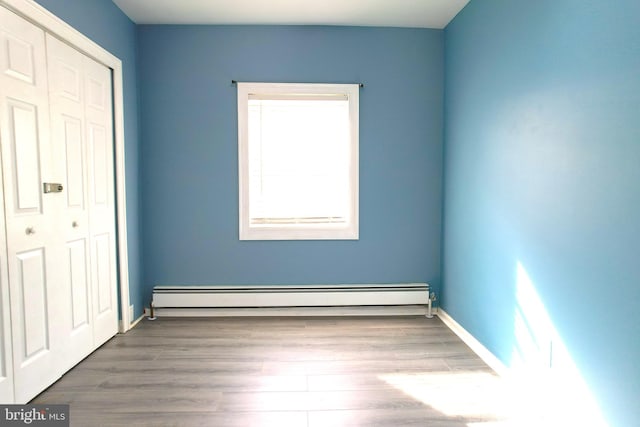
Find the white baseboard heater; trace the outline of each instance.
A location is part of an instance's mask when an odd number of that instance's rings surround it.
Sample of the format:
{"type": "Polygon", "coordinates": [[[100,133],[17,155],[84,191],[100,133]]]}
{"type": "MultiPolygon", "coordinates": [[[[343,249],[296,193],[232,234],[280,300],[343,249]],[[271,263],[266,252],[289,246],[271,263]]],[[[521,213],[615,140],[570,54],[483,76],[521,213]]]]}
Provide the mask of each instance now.
{"type": "Polygon", "coordinates": [[[301,315],[362,314],[366,312],[370,314],[400,314],[410,312],[409,314],[427,314],[427,308],[430,304],[429,284],[424,283],[409,283],[405,284],[311,285],[245,286],[155,286],[153,292],[153,315],[168,316],[227,315],[254,315],[277,314],[301,315]]]}

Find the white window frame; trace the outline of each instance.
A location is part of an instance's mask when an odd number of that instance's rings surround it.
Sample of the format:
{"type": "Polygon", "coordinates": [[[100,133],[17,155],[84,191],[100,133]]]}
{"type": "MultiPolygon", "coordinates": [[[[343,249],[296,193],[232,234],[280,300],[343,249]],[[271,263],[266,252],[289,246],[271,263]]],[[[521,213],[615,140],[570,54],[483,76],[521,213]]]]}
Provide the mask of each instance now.
{"type": "Polygon", "coordinates": [[[359,236],[359,84],[280,83],[245,83],[237,82],[238,108],[238,143],[239,165],[239,240],[358,240],[359,236]],[[266,97],[299,96],[303,95],[339,95],[346,96],[349,102],[350,144],[350,164],[349,177],[350,211],[345,224],[275,224],[252,226],[250,221],[249,196],[250,181],[249,172],[248,109],[249,98],[257,96],[266,97]]]}

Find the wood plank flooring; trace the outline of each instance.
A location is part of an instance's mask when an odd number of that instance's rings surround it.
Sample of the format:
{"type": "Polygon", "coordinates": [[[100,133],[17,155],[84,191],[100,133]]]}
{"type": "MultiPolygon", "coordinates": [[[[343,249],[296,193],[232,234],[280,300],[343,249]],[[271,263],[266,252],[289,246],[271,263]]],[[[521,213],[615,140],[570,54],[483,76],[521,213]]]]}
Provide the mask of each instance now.
{"type": "Polygon", "coordinates": [[[470,425],[494,425],[505,420],[504,392],[498,377],[437,318],[429,319],[422,316],[392,317],[173,318],[144,321],[128,333],[114,337],[30,403],[69,403],[72,426],[319,426],[419,426],[466,427],[470,425]]]}

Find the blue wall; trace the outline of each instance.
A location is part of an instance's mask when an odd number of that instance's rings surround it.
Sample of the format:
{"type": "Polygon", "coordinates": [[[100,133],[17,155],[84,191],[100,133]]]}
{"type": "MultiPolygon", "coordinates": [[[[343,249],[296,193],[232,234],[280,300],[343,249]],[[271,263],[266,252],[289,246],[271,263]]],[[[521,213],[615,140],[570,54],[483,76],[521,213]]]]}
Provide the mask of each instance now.
{"type": "Polygon", "coordinates": [[[162,284],[256,284],[369,283],[427,281],[439,286],[440,268],[443,69],[443,32],[438,30],[329,27],[140,26],[138,31],[140,76],[142,147],[142,181],[145,284],[149,287],[162,284]],[[237,102],[233,79],[243,81],[304,82],[364,82],[360,102],[360,241],[238,241],[237,102]]]}
{"type": "Polygon", "coordinates": [[[136,25],[110,0],[36,0],[36,1],[73,27],[120,59],[123,67],[124,108],[126,189],[130,294],[131,304],[134,304],[135,316],[141,316],[146,296],[141,285],[142,277],[139,215],[140,211],[138,112],[136,39],[136,25]]]}
{"type": "Polygon", "coordinates": [[[509,366],[519,341],[514,329],[514,311],[517,307],[516,272],[518,264],[526,271],[556,329],[612,426],[635,426],[640,418],[640,339],[640,272],[638,259],[640,247],[640,3],[636,0],[601,1],[589,0],[473,0],[445,30],[445,221],[442,305],[445,310],[509,366]]]}

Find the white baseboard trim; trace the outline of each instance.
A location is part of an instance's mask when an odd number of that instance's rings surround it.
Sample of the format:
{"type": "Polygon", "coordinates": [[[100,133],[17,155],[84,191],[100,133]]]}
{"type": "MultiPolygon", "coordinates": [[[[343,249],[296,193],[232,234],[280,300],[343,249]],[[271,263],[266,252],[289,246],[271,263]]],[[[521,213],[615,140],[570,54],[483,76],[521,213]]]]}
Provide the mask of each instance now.
{"type": "Polygon", "coordinates": [[[121,325],[120,329],[121,333],[127,333],[125,332],[135,327],[138,323],[144,319],[147,314],[146,310],[145,308],[145,312],[131,323],[127,328],[123,328],[124,325],[122,325],[122,320],[120,320],[121,325]]]}
{"type": "MultiPolygon", "coordinates": [[[[422,305],[407,305],[405,306],[356,306],[334,307],[276,307],[254,308],[154,308],[154,315],[157,317],[237,317],[260,316],[376,316],[396,316],[427,315],[427,308],[422,305]]],[[[145,309],[145,315],[149,314],[148,309],[145,309]]]]}
{"type": "Polygon", "coordinates": [[[479,341],[458,323],[447,313],[442,308],[438,308],[437,315],[443,322],[447,326],[485,362],[490,367],[499,375],[503,377],[509,375],[509,369],[479,341]]]}

